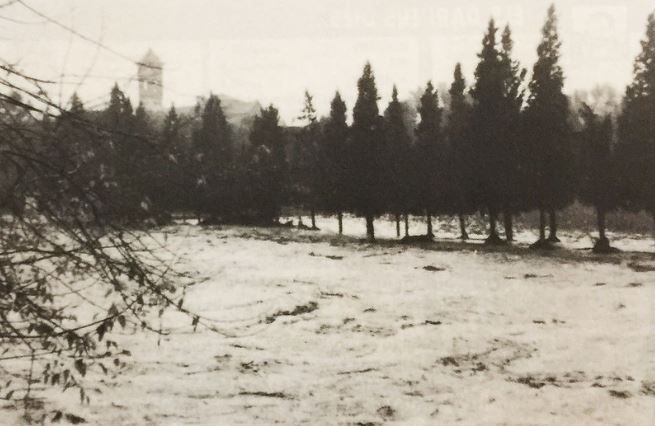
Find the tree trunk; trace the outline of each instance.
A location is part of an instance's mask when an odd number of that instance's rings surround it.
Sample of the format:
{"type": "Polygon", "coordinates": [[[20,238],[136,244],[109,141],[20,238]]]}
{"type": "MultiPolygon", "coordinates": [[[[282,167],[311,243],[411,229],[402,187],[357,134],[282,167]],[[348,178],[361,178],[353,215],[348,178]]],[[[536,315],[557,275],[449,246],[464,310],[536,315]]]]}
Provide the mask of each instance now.
{"type": "Polygon", "coordinates": [[[311,225],[313,230],[317,229],[316,224],[316,219],[315,210],[313,207],[310,212],[311,216],[311,225]]]}
{"type": "Polygon", "coordinates": [[[426,234],[428,238],[432,238],[434,236],[433,232],[432,221],[431,213],[430,212],[426,212],[427,228],[427,232],[426,234]]]}
{"type": "Polygon", "coordinates": [[[485,243],[492,244],[497,244],[500,242],[500,238],[497,232],[497,212],[495,208],[489,207],[489,235],[485,243]]]}
{"type": "Polygon", "coordinates": [[[343,233],[343,213],[339,211],[337,216],[338,218],[338,229],[339,235],[342,235],[343,233]]]}
{"type": "Polygon", "coordinates": [[[505,229],[506,241],[510,242],[514,241],[513,226],[513,217],[511,212],[505,210],[504,215],[504,227],[505,229]]]}
{"type": "Polygon", "coordinates": [[[408,213],[405,213],[404,216],[404,223],[405,233],[405,237],[408,237],[409,235],[409,224],[408,213]]]}
{"type": "Polygon", "coordinates": [[[303,228],[304,226],[303,222],[302,221],[302,216],[299,215],[298,218],[298,228],[303,228]]]}
{"type": "Polygon", "coordinates": [[[549,234],[548,241],[551,242],[560,242],[559,238],[557,236],[557,220],[556,213],[554,209],[551,209],[549,212],[550,225],[549,230],[549,234]]]}
{"type": "Polygon", "coordinates": [[[366,221],[366,227],[367,239],[372,242],[375,241],[374,222],[374,217],[371,215],[366,215],[365,219],[366,221]]]}
{"type": "Polygon", "coordinates": [[[498,213],[496,213],[496,209],[490,207],[489,212],[489,238],[494,238],[498,237],[498,232],[496,229],[496,223],[498,219],[498,213]]]}
{"type": "Polygon", "coordinates": [[[466,228],[466,222],[464,214],[460,213],[458,216],[459,220],[460,232],[461,232],[460,237],[461,240],[468,240],[469,238],[466,228]]]}
{"type": "Polygon", "coordinates": [[[597,222],[599,235],[599,239],[604,241],[607,240],[606,233],[606,214],[604,209],[597,207],[597,222]]]}
{"type": "Polygon", "coordinates": [[[539,218],[540,222],[539,227],[539,241],[543,241],[546,239],[546,235],[545,231],[546,227],[546,214],[544,209],[540,208],[539,213],[539,218]]]}
{"type": "Polygon", "coordinates": [[[400,220],[400,214],[396,214],[395,217],[396,226],[396,230],[397,238],[400,238],[401,233],[400,220]]]}
{"type": "Polygon", "coordinates": [[[606,212],[604,208],[597,206],[596,208],[597,218],[597,222],[599,237],[592,250],[595,253],[599,254],[603,254],[612,253],[613,249],[611,248],[610,243],[606,236],[606,212]]]}

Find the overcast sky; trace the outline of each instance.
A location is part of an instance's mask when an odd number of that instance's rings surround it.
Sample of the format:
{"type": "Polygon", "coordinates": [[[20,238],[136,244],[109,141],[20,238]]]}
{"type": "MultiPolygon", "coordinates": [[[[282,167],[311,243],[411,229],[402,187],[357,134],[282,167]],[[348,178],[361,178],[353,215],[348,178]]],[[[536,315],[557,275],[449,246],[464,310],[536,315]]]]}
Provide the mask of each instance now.
{"type": "MultiPolygon", "coordinates": [[[[304,89],[313,93],[320,113],[325,114],[335,90],[339,89],[351,108],[356,96],[356,81],[366,60],[372,63],[382,98],[381,109],[387,103],[393,83],[397,84],[402,98],[406,97],[429,79],[436,83],[450,83],[455,62],[461,62],[470,83],[487,22],[492,15],[502,26],[509,22],[514,32],[516,58],[530,70],[535,59],[541,29],[550,0],[323,0],[25,0],[25,4],[92,39],[100,41],[117,53],[102,49],[36,15],[19,2],[0,8],[0,55],[4,61],[17,62],[23,71],[43,78],[62,79],[64,84],[50,87],[50,96],[68,98],[76,88],[90,108],[104,101],[114,80],[137,101],[135,63],[151,47],[164,62],[165,104],[192,105],[196,96],[212,91],[243,99],[276,104],[286,122],[291,123],[301,110],[304,89]],[[77,84],[86,73],[87,77],[81,87],[77,84]]],[[[567,91],[590,88],[596,84],[608,83],[621,91],[630,80],[633,61],[645,32],[647,17],[655,8],[653,0],[555,0],[559,13],[567,91]]]]}

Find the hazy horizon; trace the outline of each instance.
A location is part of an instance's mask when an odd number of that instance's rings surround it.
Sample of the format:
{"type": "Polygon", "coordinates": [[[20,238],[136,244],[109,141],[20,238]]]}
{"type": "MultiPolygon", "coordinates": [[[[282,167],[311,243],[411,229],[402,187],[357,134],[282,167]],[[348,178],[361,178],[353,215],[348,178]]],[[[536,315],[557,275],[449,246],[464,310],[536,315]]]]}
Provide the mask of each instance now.
{"type": "MultiPolygon", "coordinates": [[[[193,105],[196,96],[205,95],[211,91],[244,100],[257,100],[264,105],[271,103],[277,106],[284,121],[291,125],[302,108],[303,93],[306,89],[313,93],[319,114],[326,114],[335,91],[339,89],[351,110],[356,96],[356,82],[366,61],[370,61],[376,75],[383,110],[395,82],[403,99],[430,79],[437,85],[450,83],[455,62],[461,62],[470,85],[487,22],[492,15],[501,29],[507,22],[512,26],[516,58],[530,71],[536,56],[536,49],[550,0],[470,0],[453,7],[450,2],[417,0],[402,2],[365,0],[355,3],[335,0],[312,4],[296,0],[284,0],[273,3],[250,0],[241,2],[200,0],[182,1],[178,0],[144,1],[60,0],[55,3],[44,0],[30,0],[25,4],[113,50],[105,50],[43,19],[19,2],[0,8],[0,50],[3,59],[33,76],[64,81],[48,88],[50,96],[65,103],[75,89],[90,108],[101,106],[115,80],[137,102],[135,62],[151,47],[164,62],[164,105],[193,105]]],[[[655,9],[651,1],[554,0],[558,10],[567,93],[608,83],[620,92],[631,79],[633,59],[639,51],[648,15],[655,9]]]]}

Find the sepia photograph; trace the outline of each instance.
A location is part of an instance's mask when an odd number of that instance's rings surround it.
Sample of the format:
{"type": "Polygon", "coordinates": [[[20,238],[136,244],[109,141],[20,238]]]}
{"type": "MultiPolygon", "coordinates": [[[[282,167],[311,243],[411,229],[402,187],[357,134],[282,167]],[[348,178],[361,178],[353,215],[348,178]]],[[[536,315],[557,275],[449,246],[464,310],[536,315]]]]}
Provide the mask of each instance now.
{"type": "Polygon", "coordinates": [[[55,425],[335,425],[352,426],[495,425],[520,426],[655,425],[655,2],[645,0],[0,0],[0,426],[55,425]]]}

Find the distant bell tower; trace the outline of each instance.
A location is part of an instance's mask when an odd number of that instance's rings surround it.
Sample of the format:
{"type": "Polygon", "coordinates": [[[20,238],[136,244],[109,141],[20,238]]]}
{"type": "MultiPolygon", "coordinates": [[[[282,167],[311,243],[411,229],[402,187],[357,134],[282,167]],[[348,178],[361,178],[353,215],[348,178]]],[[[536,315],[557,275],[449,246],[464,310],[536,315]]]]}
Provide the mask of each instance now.
{"type": "Polygon", "coordinates": [[[162,109],[163,91],[163,63],[155,54],[150,48],[138,64],[139,100],[147,110],[153,111],[162,109]]]}

